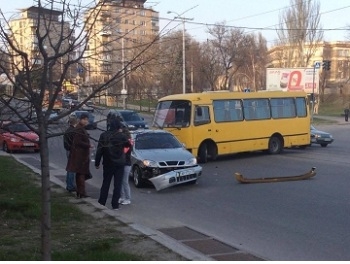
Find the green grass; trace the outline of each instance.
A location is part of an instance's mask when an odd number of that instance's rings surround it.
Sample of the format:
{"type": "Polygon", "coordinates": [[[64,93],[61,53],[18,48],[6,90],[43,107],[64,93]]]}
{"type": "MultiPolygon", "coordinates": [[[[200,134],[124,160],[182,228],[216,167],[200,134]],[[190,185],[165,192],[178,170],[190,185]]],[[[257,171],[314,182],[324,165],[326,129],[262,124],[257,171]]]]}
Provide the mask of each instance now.
{"type": "Polygon", "coordinates": [[[334,94],[329,94],[331,95],[325,95],[324,101],[320,103],[319,110],[319,115],[335,116],[339,116],[344,113],[344,107],[349,104],[350,101],[348,97],[334,94]]]}
{"type": "MultiPolygon", "coordinates": [[[[1,225],[0,232],[0,261],[36,261],[41,260],[41,237],[40,224],[41,208],[40,195],[41,191],[38,183],[39,177],[27,168],[16,161],[13,158],[0,156],[0,221],[1,225]]],[[[73,197],[65,192],[60,192],[52,191],[51,207],[52,217],[52,226],[51,230],[52,242],[52,259],[56,261],[69,260],[73,261],[86,260],[94,261],[105,260],[111,261],[140,260],[144,259],[138,255],[126,253],[120,249],[125,237],[117,228],[125,225],[114,220],[112,225],[112,219],[107,217],[100,219],[94,219],[89,215],[85,214],[75,205],[68,201],[73,197]]]]}

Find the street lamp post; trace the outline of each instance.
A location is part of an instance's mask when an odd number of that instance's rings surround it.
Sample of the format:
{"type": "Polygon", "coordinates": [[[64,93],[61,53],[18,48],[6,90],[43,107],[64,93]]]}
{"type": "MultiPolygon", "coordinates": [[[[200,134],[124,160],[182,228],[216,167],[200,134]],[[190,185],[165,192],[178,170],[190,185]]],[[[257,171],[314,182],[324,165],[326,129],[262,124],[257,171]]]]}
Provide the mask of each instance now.
{"type": "Polygon", "coordinates": [[[124,87],[121,91],[121,95],[123,102],[123,109],[126,109],[126,105],[127,91],[124,87]]]}
{"type": "Polygon", "coordinates": [[[313,122],[314,112],[315,96],[315,79],[316,69],[319,69],[320,67],[320,62],[315,62],[313,66],[313,75],[312,88],[311,107],[312,105],[311,114],[311,123],[313,122]]]}
{"type": "Polygon", "coordinates": [[[183,69],[183,94],[187,93],[186,92],[186,63],[185,40],[185,21],[188,20],[193,20],[193,18],[188,18],[182,17],[176,12],[172,11],[168,11],[167,14],[173,13],[177,15],[174,19],[181,19],[183,24],[183,52],[182,50],[183,56],[183,61],[182,65],[183,69]]]}

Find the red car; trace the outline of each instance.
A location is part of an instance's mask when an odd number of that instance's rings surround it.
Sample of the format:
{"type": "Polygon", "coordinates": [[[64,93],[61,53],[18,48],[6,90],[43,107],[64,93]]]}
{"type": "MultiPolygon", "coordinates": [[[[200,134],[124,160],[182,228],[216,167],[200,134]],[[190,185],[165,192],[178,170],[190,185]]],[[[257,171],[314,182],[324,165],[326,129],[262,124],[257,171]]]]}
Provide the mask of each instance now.
{"type": "Polygon", "coordinates": [[[34,150],[34,152],[39,152],[40,148],[38,143],[39,141],[39,136],[35,133],[30,130],[24,123],[16,123],[2,122],[0,129],[0,146],[2,147],[3,151],[10,152],[17,150],[34,150]]]}

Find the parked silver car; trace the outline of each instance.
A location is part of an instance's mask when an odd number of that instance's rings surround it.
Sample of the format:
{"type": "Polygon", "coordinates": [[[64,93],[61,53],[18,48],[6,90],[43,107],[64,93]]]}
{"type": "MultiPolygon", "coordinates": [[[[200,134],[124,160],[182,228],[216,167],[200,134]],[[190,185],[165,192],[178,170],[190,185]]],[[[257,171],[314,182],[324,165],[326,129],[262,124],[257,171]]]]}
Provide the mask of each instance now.
{"type": "Polygon", "coordinates": [[[150,181],[155,187],[157,191],[176,185],[188,182],[195,183],[202,172],[202,167],[198,165],[195,157],[188,151],[184,147],[171,133],[163,130],[150,130],[140,130],[132,131],[132,137],[134,141],[133,149],[131,154],[132,170],[132,176],[135,186],[139,188],[144,186],[147,181],[150,181]]]}

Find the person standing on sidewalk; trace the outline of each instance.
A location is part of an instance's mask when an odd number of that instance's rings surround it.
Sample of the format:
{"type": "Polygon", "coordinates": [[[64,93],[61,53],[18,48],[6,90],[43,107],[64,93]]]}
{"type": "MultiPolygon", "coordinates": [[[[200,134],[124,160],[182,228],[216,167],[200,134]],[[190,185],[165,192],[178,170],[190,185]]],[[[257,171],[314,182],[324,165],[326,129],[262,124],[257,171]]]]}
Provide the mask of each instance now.
{"type": "Polygon", "coordinates": [[[95,166],[98,170],[100,166],[101,159],[103,159],[103,182],[100,191],[100,195],[98,201],[102,206],[105,206],[108,196],[110,185],[112,178],[114,179],[114,186],[112,199],[111,203],[114,210],[119,210],[119,201],[124,171],[124,167],[126,162],[125,158],[124,147],[132,147],[128,139],[125,134],[120,131],[121,127],[121,123],[115,118],[113,118],[110,123],[110,130],[103,132],[100,136],[95,157],[95,166]]]}
{"type": "MultiPolygon", "coordinates": [[[[65,132],[63,139],[64,147],[66,151],[67,159],[69,159],[70,152],[73,141],[74,133],[75,126],[76,126],[78,122],[76,118],[74,117],[70,117],[68,122],[69,126],[65,132]]],[[[76,191],[75,177],[75,173],[70,171],[67,171],[66,176],[66,189],[68,192],[72,192],[76,191]]]]}
{"type": "Polygon", "coordinates": [[[345,117],[345,121],[348,122],[349,110],[349,106],[346,106],[344,110],[345,117]]]}
{"type": "Polygon", "coordinates": [[[85,186],[85,182],[86,178],[90,175],[90,167],[89,169],[90,161],[90,150],[91,146],[90,144],[89,135],[85,129],[85,126],[89,123],[89,119],[88,115],[83,113],[79,118],[79,122],[74,130],[74,135],[71,148],[67,166],[66,169],[68,171],[74,172],[76,176],[76,188],[77,198],[83,198],[90,197],[86,193],[85,186]]]}
{"type": "MultiPolygon", "coordinates": [[[[122,183],[121,192],[119,202],[120,204],[125,205],[131,204],[131,195],[129,183],[129,176],[131,168],[131,155],[132,147],[125,147],[124,150],[126,162],[124,167],[124,171],[122,183]]],[[[130,144],[133,145],[131,137],[130,132],[125,126],[123,126],[122,131],[126,136],[129,140],[130,144]]]]}

